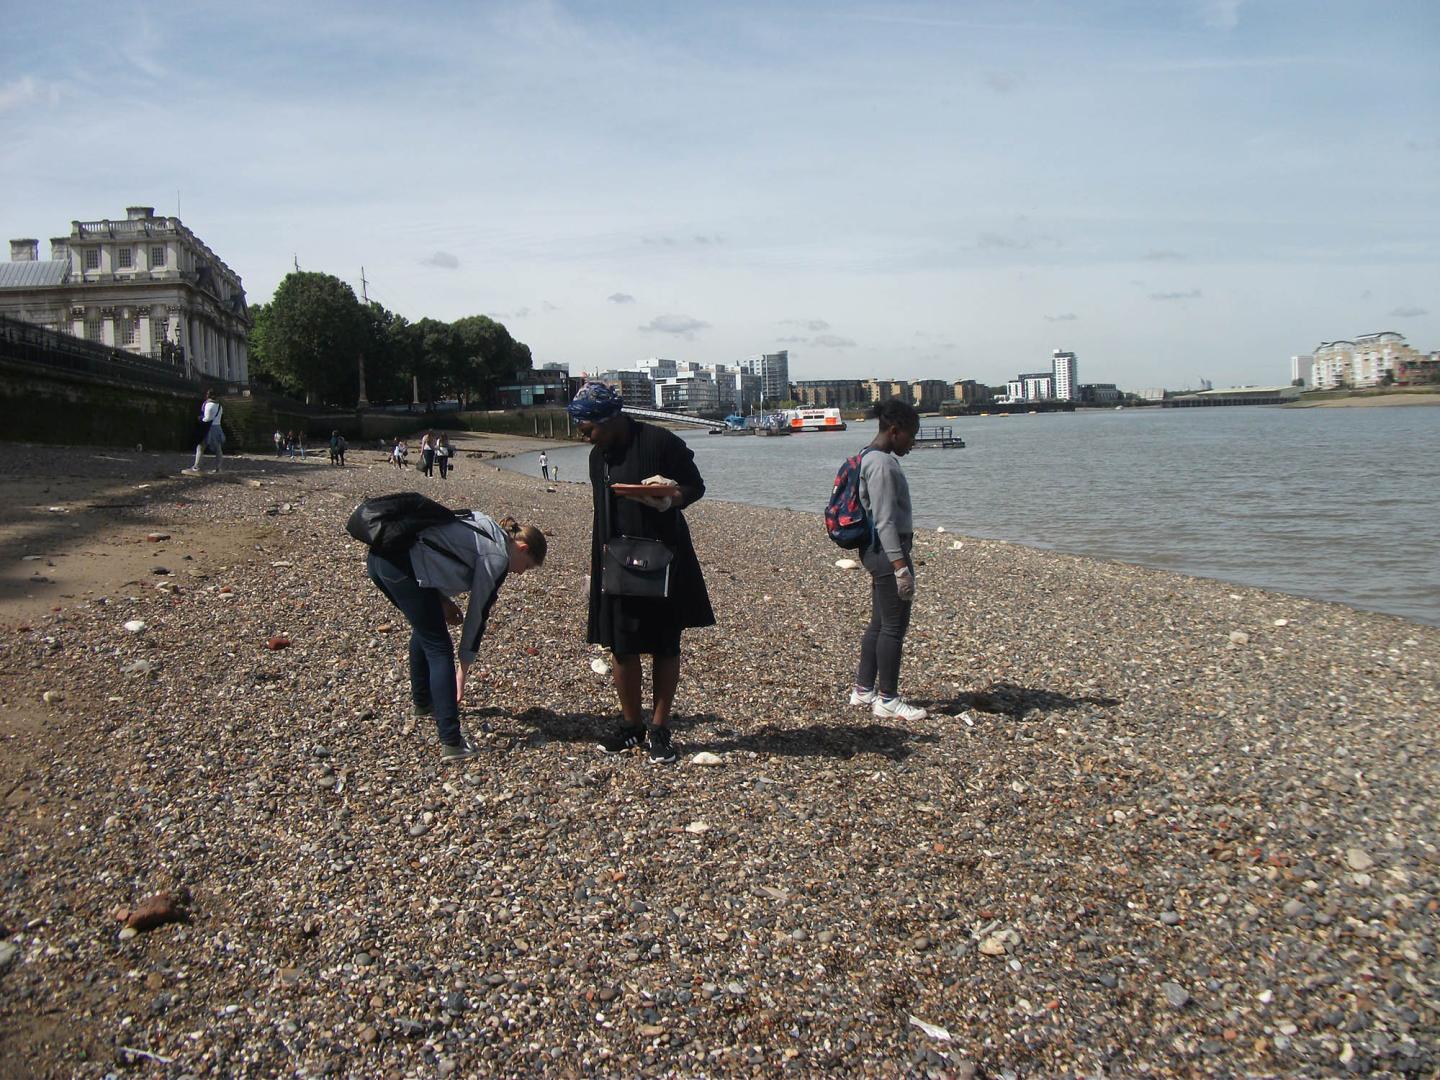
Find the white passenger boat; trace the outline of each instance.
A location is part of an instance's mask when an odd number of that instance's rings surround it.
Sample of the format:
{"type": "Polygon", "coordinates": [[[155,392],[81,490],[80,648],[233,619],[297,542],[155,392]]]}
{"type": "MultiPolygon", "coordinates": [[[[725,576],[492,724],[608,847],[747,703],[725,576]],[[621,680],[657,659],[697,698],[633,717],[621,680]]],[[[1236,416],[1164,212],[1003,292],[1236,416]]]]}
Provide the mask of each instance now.
{"type": "Polygon", "coordinates": [[[813,431],[843,431],[847,429],[839,408],[799,408],[786,411],[789,427],[792,432],[813,431]]]}

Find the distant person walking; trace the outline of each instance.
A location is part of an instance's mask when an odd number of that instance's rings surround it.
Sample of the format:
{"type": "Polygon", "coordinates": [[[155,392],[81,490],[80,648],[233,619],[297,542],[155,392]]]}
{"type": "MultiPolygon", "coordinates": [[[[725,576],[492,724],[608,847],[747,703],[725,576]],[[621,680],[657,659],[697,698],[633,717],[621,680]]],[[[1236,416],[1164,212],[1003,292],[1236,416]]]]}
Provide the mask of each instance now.
{"type": "Polygon", "coordinates": [[[345,458],[348,447],[348,443],[346,439],[343,435],[339,435],[337,447],[339,461],[338,464],[343,467],[346,463],[345,458]]]}
{"type": "Polygon", "coordinates": [[[877,406],[878,432],[860,462],[859,497],[874,530],[872,542],[863,550],[862,562],[871,575],[872,617],[861,639],[858,668],[849,701],[852,706],[869,706],[875,717],[917,721],[928,716],[924,709],[908,704],[899,695],[898,685],[904,638],[908,629],[916,585],[912,559],[913,523],[908,483],[898,461],[911,450],[919,428],[919,414],[910,404],[893,398],[877,406]]]}
{"type": "Polygon", "coordinates": [[[277,459],[283,455],[285,447],[285,437],[278,428],[273,434],[273,440],[275,449],[277,459]]]}
{"type": "Polygon", "coordinates": [[[344,439],[337,430],[332,430],[329,445],[330,463],[334,466],[344,466],[344,451],[345,443],[344,439]]]}
{"type": "Polygon", "coordinates": [[[391,464],[395,467],[403,470],[406,466],[406,460],[408,456],[408,448],[403,440],[397,437],[394,442],[391,454],[391,464]]]}
{"type": "Polygon", "coordinates": [[[543,479],[547,481],[551,480],[548,454],[542,450],[539,455],[539,464],[543,479]]]}
{"type": "Polygon", "coordinates": [[[288,458],[292,460],[295,458],[297,450],[297,440],[294,430],[287,432],[285,440],[287,454],[288,458]]]}
{"type": "Polygon", "coordinates": [[[434,450],[434,457],[439,469],[442,480],[447,479],[452,457],[453,451],[446,434],[442,432],[437,438],[434,450]]]}
{"type": "Polygon", "coordinates": [[[498,521],[475,510],[467,516],[423,530],[410,550],[386,556],[371,551],[366,562],[370,578],[410,623],[409,666],[412,702],[416,716],[434,716],[444,759],[456,760],[473,756],[478,748],[462,734],[459,716],[468,674],[485,631],[492,606],[507,574],[522,574],[545,561],[547,541],[535,526],[522,526],[509,517],[498,521]],[[459,676],[457,681],[454,647],[447,625],[460,625],[459,676]],[[467,592],[470,596],[464,616],[450,597],[467,592]]]}
{"type": "Polygon", "coordinates": [[[432,431],[425,431],[420,444],[421,460],[421,472],[428,477],[433,477],[433,472],[435,460],[435,441],[432,431]]]}
{"type": "Polygon", "coordinates": [[[196,427],[196,441],[193,465],[185,471],[196,474],[201,472],[201,458],[207,450],[214,455],[215,463],[214,472],[218,474],[222,469],[224,436],[221,424],[224,409],[215,398],[213,390],[207,390],[196,427]]]}

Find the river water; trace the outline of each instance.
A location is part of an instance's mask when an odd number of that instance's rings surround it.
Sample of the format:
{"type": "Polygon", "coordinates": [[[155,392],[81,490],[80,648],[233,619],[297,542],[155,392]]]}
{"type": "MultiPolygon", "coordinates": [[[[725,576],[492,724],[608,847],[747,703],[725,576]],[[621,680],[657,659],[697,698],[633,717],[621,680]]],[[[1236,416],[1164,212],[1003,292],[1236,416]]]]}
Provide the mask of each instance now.
{"type": "MultiPolygon", "coordinates": [[[[1203,409],[1137,409],[925,420],[950,426],[968,443],[965,449],[917,449],[903,460],[918,525],[1083,555],[1096,556],[1349,604],[1440,626],[1440,407],[1282,409],[1235,407],[1203,409]]],[[[870,441],[875,425],[867,421],[839,434],[802,434],[779,438],[711,436],[699,429],[678,432],[694,450],[710,498],[821,512],[841,459],[870,441]]],[[[577,445],[549,453],[564,480],[584,480],[589,447],[577,445]]],[[[508,461],[512,467],[538,473],[534,454],[508,461]]]]}

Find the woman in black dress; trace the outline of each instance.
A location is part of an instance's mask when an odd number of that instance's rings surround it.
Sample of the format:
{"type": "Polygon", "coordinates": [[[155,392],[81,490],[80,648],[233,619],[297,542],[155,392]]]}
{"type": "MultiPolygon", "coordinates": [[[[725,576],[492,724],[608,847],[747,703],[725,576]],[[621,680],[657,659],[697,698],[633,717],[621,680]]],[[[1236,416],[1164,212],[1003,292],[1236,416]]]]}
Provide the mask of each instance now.
{"type": "Polygon", "coordinates": [[[614,680],[622,712],[621,726],[599,743],[607,753],[621,753],[647,746],[650,761],[667,765],[677,760],[668,725],[679,678],[682,630],[716,622],[682,510],[702,497],[706,488],[687,445],[672,432],[623,416],[621,395],[605,384],[587,383],[568,407],[582,437],[593,444],[588,463],[594,502],[590,571],[587,641],[610,647],[614,661],[614,680]],[[618,596],[602,592],[601,555],[608,535],[659,540],[673,550],[668,595],[662,598],[618,596]],[[641,656],[652,656],[653,705],[648,723],[643,713],[641,656]],[[658,475],[672,483],[654,485],[657,494],[616,494],[611,484],[640,484],[658,475]]]}

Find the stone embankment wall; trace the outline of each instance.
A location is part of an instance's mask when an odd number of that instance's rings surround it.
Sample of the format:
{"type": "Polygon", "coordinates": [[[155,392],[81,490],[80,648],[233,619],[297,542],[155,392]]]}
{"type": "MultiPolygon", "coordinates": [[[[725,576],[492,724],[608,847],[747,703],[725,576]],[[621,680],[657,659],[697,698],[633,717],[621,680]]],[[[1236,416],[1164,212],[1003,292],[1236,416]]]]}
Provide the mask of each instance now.
{"type": "Polygon", "coordinates": [[[140,387],[87,374],[44,370],[25,364],[0,359],[0,436],[7,440],[55,444],[78,444],[178,449],[190,439],[199,404],[194,395],[167,389],[140,387]]]}

